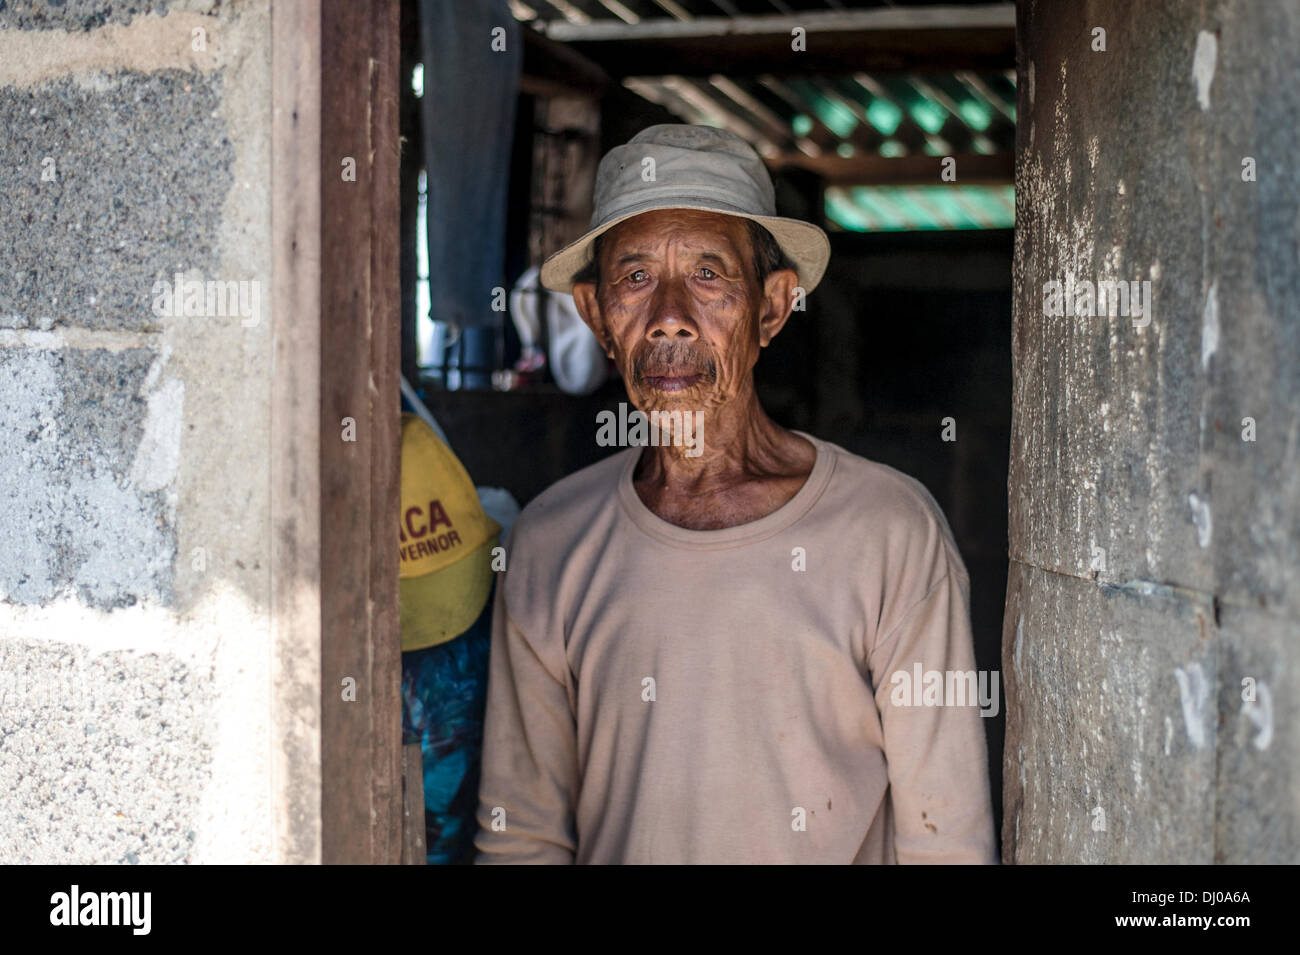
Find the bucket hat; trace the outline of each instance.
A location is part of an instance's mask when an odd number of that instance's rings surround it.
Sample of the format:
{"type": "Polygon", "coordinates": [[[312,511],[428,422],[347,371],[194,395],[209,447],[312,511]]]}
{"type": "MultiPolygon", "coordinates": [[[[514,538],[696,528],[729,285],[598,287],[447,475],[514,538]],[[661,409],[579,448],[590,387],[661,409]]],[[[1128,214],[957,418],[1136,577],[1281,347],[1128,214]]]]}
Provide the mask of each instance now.
{"type": "Polygon", "coordinates": [[[751,219],[767,228],[798,271],[799,285],[808,293],[819,283],[830,257],[830,243],[825,231],[810,222],[775,215],[775,195],[771,178],[761,158],[745,140],[727,130],[703,125],[655,124],[638,133],[628,143],[611,149],[599,163],[594,190],[594,210],[587,233],[549,257],[542,265],[541,284],[554,291],[572,295],[573,277],[590,262],[593,239],[625,220],[645,212],[662,209],[691,209],[716,212],[751,219]]]}

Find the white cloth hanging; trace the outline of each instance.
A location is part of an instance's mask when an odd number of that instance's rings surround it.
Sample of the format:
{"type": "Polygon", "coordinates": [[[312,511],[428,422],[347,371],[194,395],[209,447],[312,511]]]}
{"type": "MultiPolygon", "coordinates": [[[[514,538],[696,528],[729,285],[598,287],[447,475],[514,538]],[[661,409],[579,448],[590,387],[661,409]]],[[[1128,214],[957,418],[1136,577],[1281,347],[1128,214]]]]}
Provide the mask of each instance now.
{"type": "Polygon", "coordinates": [[[526,355],[536,351],[540,340],[542,299],[546,298],[545,308],[549,341],[548,357],[553,375],[560,390],[570,394],[583,395],[593,392],[603,384],[608,376],[607,359],[594,335],[579,315],[572,295],[551,292],[539,286],[539,268],[533,267],[523,273],[510,294],[511,315],[526,355]]]}

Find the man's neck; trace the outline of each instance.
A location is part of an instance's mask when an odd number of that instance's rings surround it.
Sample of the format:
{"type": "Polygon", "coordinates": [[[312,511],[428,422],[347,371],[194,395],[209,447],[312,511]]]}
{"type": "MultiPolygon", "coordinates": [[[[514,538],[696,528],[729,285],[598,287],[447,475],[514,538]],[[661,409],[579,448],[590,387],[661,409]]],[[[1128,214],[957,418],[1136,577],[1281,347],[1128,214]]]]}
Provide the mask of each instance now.
{"type": "Polygon", "coordinates": [[[776,424],[767,416],[751,391],[745,400],[703,412],[701,433],[696,435],[701,451],[696,457],[688,456],[686,447],[673,445],[645,447],[632,477],[638,496],[650,510],[668,522],[693,529],[717,529],[752,522],[780,508],[796,494],[811,472],[817,453],[807,440],[776,424]]]}

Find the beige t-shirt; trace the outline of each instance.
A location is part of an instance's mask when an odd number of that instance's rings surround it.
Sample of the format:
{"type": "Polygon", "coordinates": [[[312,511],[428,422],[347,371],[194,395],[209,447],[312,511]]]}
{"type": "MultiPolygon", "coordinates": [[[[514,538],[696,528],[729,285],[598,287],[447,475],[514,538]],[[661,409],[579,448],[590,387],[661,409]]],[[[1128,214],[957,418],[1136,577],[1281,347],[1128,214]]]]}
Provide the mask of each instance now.
{"type": "Polygon", "coordinates": [[[480,863],[995,863],[985,735],[979,705],[927,705],[915,678],[929,671],[974,671],[967,575],[943,513],[919,481],[797,430],[817,447],[817,458],[808,480],[787,504],[757,521],[710,532],[681,528],[658,517],[636,496],[631,475],[643,448],[631,447],[556,483],[525,507],[512,528],[495,602],[476,846],[480,863]]]}

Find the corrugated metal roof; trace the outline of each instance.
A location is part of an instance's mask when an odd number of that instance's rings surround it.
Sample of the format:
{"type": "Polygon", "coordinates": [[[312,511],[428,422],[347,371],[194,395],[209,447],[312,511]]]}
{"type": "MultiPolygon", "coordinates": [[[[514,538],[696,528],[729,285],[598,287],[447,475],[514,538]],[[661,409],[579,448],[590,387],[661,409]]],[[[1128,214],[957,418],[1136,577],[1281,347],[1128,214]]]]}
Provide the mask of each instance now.
{"type": "MultiPolygon", "coordinates": [[[[846,160],[918,157],[1002,157],[1008,170],[1014,150],[1016,95],[1014,70],[982,71],[961,70],[944,73],[855,73],[839,75],[645,76],[624,78],[624,86],[689,122],[724,127],[744,137],[774,166],[835,157],[846,160]]],[[[933,184],[902,182],[886,163],[842,163],[853,182],[830,181],[826,191],[826,216],[833,227],[869,231],[916,228],[1006,228],[1014,218],[1013,188],[1005,183],[963,183],[960,162],[957,182],[939,183],[936,162],[933,184]]],[[[877,0],[510,0],[516,17],[535,24],[561,20],[571,24],[614,23],[636,24],[651,20],[687,21],[700,17],[744,17],[900,7],[877,0]]],[[[910,170],[931,168],[914,164],[895,164],[910,170]]],[[[963,6],[950,0],[943,7],[963,6]]]]}

